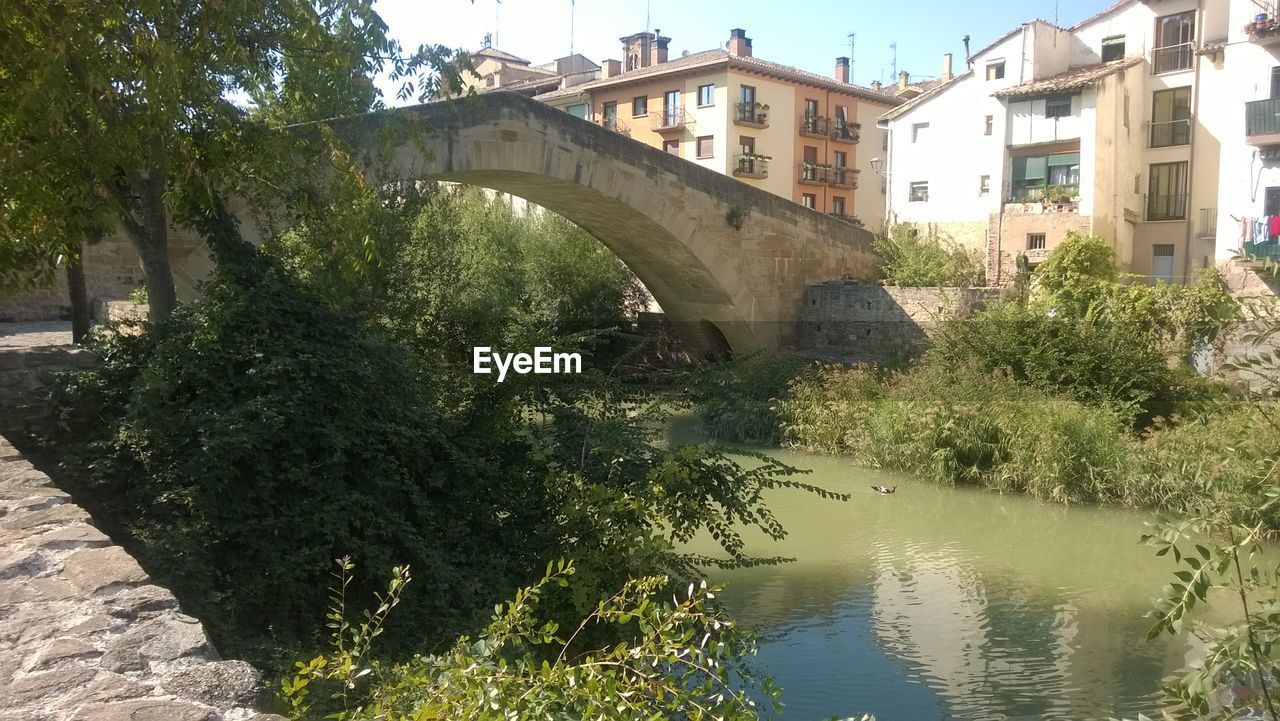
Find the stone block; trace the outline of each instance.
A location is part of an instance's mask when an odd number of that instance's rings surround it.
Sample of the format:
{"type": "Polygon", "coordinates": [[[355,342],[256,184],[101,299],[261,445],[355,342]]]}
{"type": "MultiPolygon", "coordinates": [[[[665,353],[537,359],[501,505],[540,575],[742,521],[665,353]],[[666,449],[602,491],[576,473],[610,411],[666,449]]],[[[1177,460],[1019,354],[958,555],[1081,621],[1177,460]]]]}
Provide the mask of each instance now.
{"type": "Polygon", "coordinates": [[[112,616],[128,620],[136,620],[140,618],[148,618],[166,610],[176,610],[179,604],[175,596],[168,589],[148,584],[124,590],[110,597],[106,603],[107,612],[112,616]]]}
{"type": "Polygon", "coordinates": [[[92,680],[96,673],[93,669],[78,667],[69,668],[24,675],[13,679],[6,687],[0,688],[0,698],[4,698],[8,706],[22,706],[44,701],[61,695],[65,690],[82,686],[92,680]]]}
{"type": "Polygon", "coordinates": [[[32,541],[39,546],[48,546],[60,548],[91,547],[99,547],[109,545],[111,540],[95,527],[82,523],[78,523],[67,526],[56,528],[37,537],[32,541]]]}
{"type": "Polygon", "coordinates": [[[77,506],[70,504],[62,504],[51,508],[24,513],[13,513],[0,518],[0,529],[8,529],[17,530],[38,528],[42,526],[72,523],[86,523],[90,520],[87,512],[77,506]]]}
{"type": "Polygon", "coordinates": [[[127,701],[105,704],[91,704],[80,710],[76,717],[76,721],[220,721],[221,717],[214,709],[188,702],[164,699],[136,699],[127,701]]]}
{"type": "Polygon", "coordinates": [[[62,661],[76,658],[101,655],[101,651],[83,641],[70,637],[62,637],[49,642],[37,655],[33,661],[32,668],[36,670],[56,665],[62,661]]]}
{"type": "Polygon", "coordinates": [[[112,585],[138,585],[148,581],[149,577],[131,556],[121,548],[116,546],[110,546],[103,548],[89,548],[78,551],[69,556],[64,563],[63,572],[77,587],[89,593],[95,593],[112,585]]]}
{"type": "Polygon", "coordinates": [[[246,662],[232,660],[202,664],[179,672],[161,682],[162,687],[173,695],[202,702],[218,708],[247,707],[260,707],[269,701],[269,695],[258,671],[246,662]]]}

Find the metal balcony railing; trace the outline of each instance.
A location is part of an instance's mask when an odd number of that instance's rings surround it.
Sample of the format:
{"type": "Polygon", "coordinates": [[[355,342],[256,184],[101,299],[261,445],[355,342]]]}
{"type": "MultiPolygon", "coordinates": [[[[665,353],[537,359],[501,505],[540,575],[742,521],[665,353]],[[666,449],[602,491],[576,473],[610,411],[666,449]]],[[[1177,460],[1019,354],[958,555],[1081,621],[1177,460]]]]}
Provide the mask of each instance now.
{"type": "Polygon", "coordinates": [[[1012,202],[1027,203],[1045,201],[1058,202],[1064,198],[1069,199],[1079,196],[1079,185],[1066,185],[1044,186],[1037,185],[1028,187],[1015,188],[1012,197],[1012,202]]]}
{"type": "Polygon", "coordinates": [[[1276,98],[1246,102],[1245,112],[1246,118],[1246,137],[1251,139],[1280,134],[1280,98],[1276,98]]]}
{"type": "Polygon", "coordinates": [[[768,176],[769,157],[746,153],[741,153],[736,156],[733,175],[743,177],[762,179],[768,176]]]}
{"type": "Polygon", "coordinates": [[[1167,73],[1191,69],[1194,57],[1194,43],[1188,42],[1170,46],[1155,48],[1152,52],[1151,64],[1153,73],[1157,75],[1167,73]]]}
{"type": "Polygon", "coordinates": [[[859,170],[845,167],[833,167],[830,173],[830,182],[833,187],[852,188],[856,189],[859,186],[857,182],[859,170]]]}
{"type": "Polygon", "coordinates": [[[1176,220],[1185,220],[1187,216],[1187,202],[1188,196],[1184,194],[1152,195],[1147,197],[1147,221],[1176,220]]]}
{"type": "Polygon", "coordinates": [[[1152,122],[1150,126],[1149,147],[1155,148],[1185,145],[1190,144],[1190,118],[1170,121],[1152,122]]]}
{"type": "Polygon", "coordinates": [[[763,108],[762,104],[757,102],[738,102],[735,107],[734,123],[740,125],[744,125],[763,128],[767,127],[767,113],[763,108]]]}
{"type": "Polygon", "coordinates": [[[603,127],[625,136],[630,136],[630,130],[628,126],[616,117],[604,117],[599,120],[599,124],[603,127]]]}
{"type": "Polygon", "coordinates": [[[860,138],[860,124],[850,122],[840,118],[835,118],[832,123],[832,131],[831,136],[834,140],[855,143],[859,142],[860,138]]]}
{"type": "Polygon", "coordinates": [[[667,108],[660,112],[651,113],[651,130],[656,131],[671,130],[684,127],[690,120],[682,107],[675,108],[667,108]]]}
{"type": "Polygon", "coordinates": [[[805,163],[803,162],[798,165],[798,180],[801,184],[818,185],[826,185],[829,181],[830,167],[822,166],[811,163],[805,163]]]}
{"type": "Polygon", "coordinates": [[[828,136],[829,119],[825,117],[816,115],[802,114],[799,119],[799,134],[804,135],[820,137],[828,136]]]}

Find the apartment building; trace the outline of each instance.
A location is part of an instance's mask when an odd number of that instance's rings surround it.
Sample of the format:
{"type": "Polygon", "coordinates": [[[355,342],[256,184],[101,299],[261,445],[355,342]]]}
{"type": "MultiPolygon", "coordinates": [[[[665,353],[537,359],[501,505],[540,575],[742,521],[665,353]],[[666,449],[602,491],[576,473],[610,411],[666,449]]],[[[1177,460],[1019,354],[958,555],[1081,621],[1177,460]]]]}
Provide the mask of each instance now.
{"type": "Polygon", "coordinates": [[[883,152],[884,133],[874,122],[885,111],[903,102],[889,92],[880,92],[849,83],[849,59],[837,58],[832,76],[823,76],[754,57],[751,41],[743,29],[733,29],[725,48],[669,58],[669,39],[654,31],[622,37],[622,59],[604,60],[599,79],[533,97],[653,147],[658,148],[825,213],[864,223],[870,230],[879,231],[884,215],[884,190],[869,161],[883,152]]]}
{"type": "Polygon", "coordinates": [[[1199,115],[1218,146],[1219,197],[1217,211],[1204,219],[1214,224],[1218,258],[1223,260],[1239,249],[1259,257],[1280,258],[1280,219],[1280,186],[1280,18],[1275,1],[1231,0],[1226,35],[1218,42],[1208,44],[1201,50],[1208,63],[1199,115]]]}
{"type": "Polygon", "coordinates": [[[489,92],[497,90],[508,90],[531,96],[554,91],[584,83],[599,77],[601,67],[581,54],[575,53],[535,66],[528,60],[490,46],[490,37],[486,37],[484,46],[471,54],[474,71],[463,73],[462,82],[464,91],[489,92]]]}
{"type": "Polygon", "coordinates": [[[1228,3],[1252,4],[1252,0],[1124,0],[1067,29],[1037,19],[1019,26],[967,58],[964,71],[882,116],[881,125],[889,131],[887,214],[892,219],[927,224],[965,244],[986,250],[990,283],[1008,283],[1020,255],[1035,265],[1072,230],[1097,235],[1112,243],[1120,270],[1166,282],[1182,282],[1216,258],[1217,250],[1219,128],[1207,128],[1200,110],[1226,101],[1211,49],[1228,36],[1228,3]]]}

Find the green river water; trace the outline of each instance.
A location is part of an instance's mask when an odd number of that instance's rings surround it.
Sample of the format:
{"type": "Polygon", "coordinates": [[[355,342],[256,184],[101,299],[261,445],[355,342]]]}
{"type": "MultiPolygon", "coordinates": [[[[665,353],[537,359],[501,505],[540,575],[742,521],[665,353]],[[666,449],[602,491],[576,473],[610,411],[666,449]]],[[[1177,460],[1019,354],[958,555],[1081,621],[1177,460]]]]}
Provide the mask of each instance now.
{"type": "MultiPolygon", "coordinates": [[[[749,536],[748,551],[758,555],[786,555],[798,560],[781,566],[710,572],[710,580],[728,585],[721,597],[731,615],[760,635],[759,665],[784,688],[785,719],[821,719],[874,713],[879,721],[1132,718],[1158,708],[1160,678],[1182,666],[1190,646],[1182,639],[1145,640],[1150,621],[1143,618],[1173,567],[1138,541],[1151,514],[1111,508],[1056,505],[969,488],[952,488],[856,467],[844,459],[761,448],[786,463],[813,471],[802,480],[853,495],[849,502],[826,501],[805,492],[777,491],[768,502],[791,536],[777,544],[758,534],[749,536]],[[880,495],[868,487],[880,483],[900,486],[894,495],[880,495]]],[[[700,538],[692,549],[712,553],[715,542],[700,538]]]]}

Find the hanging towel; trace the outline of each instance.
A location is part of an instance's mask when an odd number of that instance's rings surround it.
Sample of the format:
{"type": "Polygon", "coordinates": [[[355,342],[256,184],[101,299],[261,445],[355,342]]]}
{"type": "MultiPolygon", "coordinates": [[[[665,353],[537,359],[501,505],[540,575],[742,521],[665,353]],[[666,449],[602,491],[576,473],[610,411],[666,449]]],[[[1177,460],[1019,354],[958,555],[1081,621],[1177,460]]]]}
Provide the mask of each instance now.
{"type": "Polygon", "coordinates": [[[1269,238],[1275,238],[1280,235],[1280,215],[1274,215],[1269,217],[1269,238]]]}

